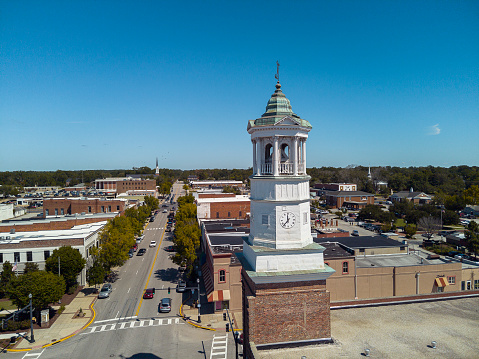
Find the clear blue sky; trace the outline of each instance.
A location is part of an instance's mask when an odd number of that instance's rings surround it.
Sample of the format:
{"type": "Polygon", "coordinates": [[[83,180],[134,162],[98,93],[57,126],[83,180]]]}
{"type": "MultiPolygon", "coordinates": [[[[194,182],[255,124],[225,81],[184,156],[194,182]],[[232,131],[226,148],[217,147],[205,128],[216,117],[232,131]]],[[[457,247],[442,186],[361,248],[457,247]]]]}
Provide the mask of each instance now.
{"type": "Polygon", "coordinates": [[[0,123],[1,131],[0,170],[114,169],[155,165],[155,158],[159,157],[161,168],[246,168],[252,166],[252,146],[246,129],[247,121],[261,116],[275,86],[276,59],[280,61],[280,76],[283,92],[290,99],[294,112],[314,125],[308,140],[308,167],[360,165],[425,166],[479,165],[479,1],[112,1],[38,1],[0,0],[0,123]]]}

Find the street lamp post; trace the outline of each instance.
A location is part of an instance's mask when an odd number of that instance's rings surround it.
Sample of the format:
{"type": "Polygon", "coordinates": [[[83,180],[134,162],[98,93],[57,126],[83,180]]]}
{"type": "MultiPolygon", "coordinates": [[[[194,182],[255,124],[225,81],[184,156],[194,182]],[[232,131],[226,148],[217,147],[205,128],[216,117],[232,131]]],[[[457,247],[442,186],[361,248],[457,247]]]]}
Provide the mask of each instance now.
{"type": "Polygon", "coordinates": [[[33,316],[32,311],[33,313],[32,306],[32,295],[30,292],[29,296],[30,302],[29,300],[30,312],[30,321],[31,331],[30,342],[33,343],[35,342],[33,328],[33,316]]]}
{"type": "Polygon", "coordinates": [[[201,323],[201,317],[200,313],[201,309],[200,296],[200,280],[201,279],[197,278],[197,283],[198,299],[198,323],[201,323]]]}

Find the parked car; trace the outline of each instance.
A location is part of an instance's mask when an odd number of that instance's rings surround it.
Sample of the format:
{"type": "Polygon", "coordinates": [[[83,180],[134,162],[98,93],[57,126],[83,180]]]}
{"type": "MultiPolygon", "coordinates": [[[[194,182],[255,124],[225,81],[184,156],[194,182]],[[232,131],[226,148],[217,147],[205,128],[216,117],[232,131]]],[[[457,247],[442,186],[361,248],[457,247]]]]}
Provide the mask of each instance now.
{"type": "Polygon", "coordinates": [[[136,244],[134,244],[132,248],[135,253],[138,249],[138,245],[136,244]]]}
{"type": "Polygon", "coordinates": [[[163,209],[162,213],[166,213],[169,211],[167,209],[163,209]]]}
{"type": "Polygon", "coordinates": [[[175,247],[172,245],[165,247],[165,251],[169,252],[173,252],[175,251],[175,247]]]}
{"type": "Polygon", "coordinates": [[[182,280],[180,280],[177,285],[176,291],[179,293],[187,291],[186,290],[186,282],[182,280]]]}
{"type": "Polygon", "coordinates": [[[156,241],[152,240],[149,245],[151,247],[156,247],[156,241]]]}
{"type": "Polygon", "coordinates": [[[159,304],[159,312],[163,313],[172,311],[171,310],[171,298],[163,298],[159,304]]]}
{"type": "Polygon", "coordinates": [[[137,253],[137,256],[142,256],[146,253],[146,249],[144,248],[140,249],[139,250],[137,253]]]}
{"type": "Polygon", "coordinates": [[[100,299],[109,297],[110,294],[112,290],[112,288],[111,284],[107,283],[103,285],[99,293],[98,298],[100,299]]]}
{"type": "Polygon", "coordinates": [[[357,230],[353,230],[351,234],[353,236],[359,236],[359,231],[357,230]]]}
{"type": "Polygon", "coordinates": [[[154,296],[155,292],[155,288],[148,288],[147,290],[146,288],[144,295],[143,294],[143,299],[152,299],[154,296]]]}
{"type": "Polygon", "coordinates": [[[153,215],[152,218],[151,216],[149,221],[151,222],[154,222],[155,218],[153,215]]]}
{"type": "Polygon", "coordinates": [[[133,249],[130,249],[128,255],[129,253],[129,258],[132,258],[133,257],[133,253],[134,253],[133,249]]]}

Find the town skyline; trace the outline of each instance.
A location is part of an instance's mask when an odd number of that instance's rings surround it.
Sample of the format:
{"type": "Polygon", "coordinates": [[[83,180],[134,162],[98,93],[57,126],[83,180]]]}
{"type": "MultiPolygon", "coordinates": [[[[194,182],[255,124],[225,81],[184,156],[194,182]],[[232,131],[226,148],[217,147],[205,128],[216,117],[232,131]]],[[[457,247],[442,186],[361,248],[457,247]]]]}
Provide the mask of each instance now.
{"type": "Polygon", "coordinates": [[[11,150],[0,152],[0,171],[41,171],[154,167],[157,156],[160,168],[188,170],[215,168],[251,168],[252,148],[246,129],[247,121],[261,116],[275,88],[276,61],[280,62],[280,82],[294,112],[313,125],[308,142],[307,167],[386,166],[408,167],[478,165],[479,152],[473,144],[479,133],[479,74],[476,66],[479,59],[479,4],[472,2],[455,3],[415,2],[357,4],[353,2],[291,4],[279,1],[272,7],[266,3],[212,4],[165,4],[125,2],[114,7],[108,2],[66,3],[51,1],[44,3],[2,2],[1,44],[3,71],[0,86],[0,119],[5,136],[3,146],[11,150]]]}

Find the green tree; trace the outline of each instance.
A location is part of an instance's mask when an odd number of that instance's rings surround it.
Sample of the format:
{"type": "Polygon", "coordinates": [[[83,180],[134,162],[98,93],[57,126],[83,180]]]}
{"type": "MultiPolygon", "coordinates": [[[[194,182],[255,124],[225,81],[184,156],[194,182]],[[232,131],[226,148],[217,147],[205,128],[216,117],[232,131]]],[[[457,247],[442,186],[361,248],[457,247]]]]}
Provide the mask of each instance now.
{"type": "Polygon", "coordinates": [[[406,233],[406,238],[411,238],[416,234],[417,230],[417,226],[413,224],[407,224],[404,229],[405,235],[406,233]]]}
{"type": "Polygon", "coordinates": [[[13,303],[20,307],[26,306],[29,302],[29,295],[31,292],[33,306],[38,310],[47,308],[49,303],[56,302],[61,299],[64,293],[65,293],[66,285],[63,277],[56,275],[50,272],[40,271],[37,271],[19,276],[11,281],[7,289],[9,296],[13,303]]]}
{"type": "Polygon", "coordinates": [[[15,278],[15,273],[14,273],[12,264],[8,261],[7,261],[3,263],[2,273],[1,271],[0,276],[0,297],[4,297],[7,293],[6,294],[6,289],[11,280],[15,278]]]}
{"type": "Polygon", "coordinates": [[[103,283],[104,280],[107,272],[106,271],[104,267],[99,260],[94,260],[93,265],[89,268],[87,270],[87,281],[90,286],[93,285],[96,287],[99,284],[103,283]]]}
{"type": "Polygon", "coordinates": [[[144,201],[145,203],[148,207],[150,211],[155,210],[158,208],[159,204],[159,200],[156,198],[152,196],[145,196],[144,201]]]}
{"type": "Polygon", "coordinates": [[[83,269],[85,267],[86,261],[80,253],[78,249],[75,249],[70,246],[65,246],[55,249],[50,257],[46,261],[45,267],[47,271],[58,275],[58,269],[59,257],[60,259],[60,273],[64,278],[68,289],[69,288],[74,287],[77,283],[77,278],[79,274],[83,269]]]}
{"type": "Polygon", "coordinates": [[[25,265],[24,269],[23,274],[28,274],[39,270],[39,267],[37,263],[33,262],[27,262],[25,265]]]}
{"type": "Polygon", "coordinates": [[[475,205],[479,204],[479,186],[477,185],[472,185],[472,186],[465,190],[464,191],[463,195],[464,195],[465,202],[466,204],[475,205]]]}
{"type": "Polygon", "coordinates": [[[134,245],[135,241],[134,237],[135,233],[134,229],[131,224],[131,220],[126,217],[117,217],[114,219],[109,221],[102,231],[100,233],[99,238],[100,236],[101,247],[99,253],[99,261],[107,271],[110,271],[112,267],[123,265],[129,257],[128,254],[130,248],[134,245]]]}
{"type": "Polygon", "coordinates": [[[465,230],[465,235],[467,242],[467,244],[469,251],[474,252],[474,258],[479,251],[479,227],[478,223],[474,221],[470,221],[468,225],[466,232],[465,230]]]}

